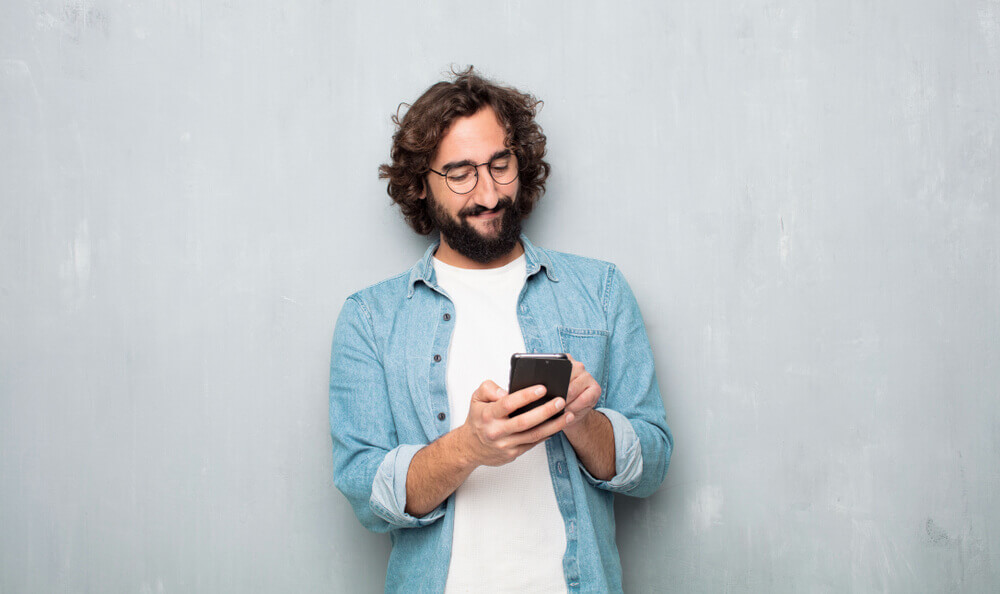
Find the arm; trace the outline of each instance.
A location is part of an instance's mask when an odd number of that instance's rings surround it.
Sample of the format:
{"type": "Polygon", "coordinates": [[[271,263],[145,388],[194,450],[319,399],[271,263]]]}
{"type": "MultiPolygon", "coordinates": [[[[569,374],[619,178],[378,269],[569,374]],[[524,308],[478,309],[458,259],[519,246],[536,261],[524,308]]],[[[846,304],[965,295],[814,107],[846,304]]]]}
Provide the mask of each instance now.
{"type": "Polygon", "coordinates": [[[400,494],[405,494],[403,481],[410,460],[424,444],[399,444],[389,404],[389,397],[382,360],[375,339],[372,317],[361,299],[351,296],[345,303],[338,318],[333,339],[330,369],[329,409],[332,444],[334,483],[347,498],[359,520],[369,530],[383,532],[396,528],[419,526],[433,521],[442,515],[444,511],[421,520],[405,514],[399,502],[400,494]]]}
{"type": "Polygon", "coordinates": [[[574,360],[574,369],[567,400],[567,416],[571,417],[565,433],[576,453],[588,481],[596,487],[635,496],[646,496],[652,493],[663,480],[673,445],[673,438],[666,423],[646,331],[633,294],[621,274],[612,266],[608,273],[603,300],[610,335],[605,356],[609,370],[605,407],[594,409],[602,394],[601,388],[580,363],[574,360]]]}
{"type": "Polygon", "coordinates": [[[477,466],[506,464],[565,427],[565,416],[549,419],[566,403],[560,398],[512,419],[509,413],[545,394],[529,388],[509,395],[492,382],[484,382],[473,395],[467,423],[429,444],[399,444],[390,408],[384,370],[374,336],[373,321],[363,301],[351,296],[344,305],[335,328],[331,360],[330,391],[330,423],[333,446],[334,482],[348,499],[360,521],[368,529],[377,532],[428,525],[445,515],[442,504],[477,466]]]}
{"type": "Polygon", "coordinates": [[[456,429],[446,434],[418,452],[411,461],[406,481],[406,512],[414,516],[420,517],[429,513],[439,505],[464,482],[476,467],[469,454],[461,433],[456,429]]]}
{"type": "Polygon", "coordinates": [[[496,466],[507,464],[565,427],[567,417],[549,418],[563,408],[564,399],[558,398],[514,418],[509,417],[510,413],[546,394],[543,386],[532,387],[510,394],[491,381],[485,381],[473,394],[466,422],[419,451],[412,458],[406,480],[406,513],[418,518],[434,510],[464,482],[476,467],[483,465],[496,466]]]}
{"type": "Polygon", "coordinates": [[[616,451],[616,475],[612,481],[591,481],[598,487],[636,497],[645,497],[654,493],[665,477],[673,447],[673,437],[667,423],[654,367],[653,354],[637,302],[629,286],[617,268],[613,267],[608,272],[604,302],[608,323],[607,327],[611,332],[608,342],[606,396],[603,408],[595,409],[607,416],[614,428],[616,451]]]}
{"type": "Polygon", "coordinates": [[[573,368],[567,396],[567,425],[564,432],[574,449],[578,458],[590,475],[601,480],[610,480],[616,475],[616,449],[612,424],[606,415],[592,410],[600,398],[601,387],[585,368],[584,364],[569,355],[573,368]]]}
{"type": "Polygon", "coordinates": [[[616,473],[616,463],[614,435],[611,423],[607,416],[597,411],[586,416],[586,420],[572,428],[566,428],[565,433],[576,453],[579,460],[593,477],[606,481],[612,479],[616,473]]]}

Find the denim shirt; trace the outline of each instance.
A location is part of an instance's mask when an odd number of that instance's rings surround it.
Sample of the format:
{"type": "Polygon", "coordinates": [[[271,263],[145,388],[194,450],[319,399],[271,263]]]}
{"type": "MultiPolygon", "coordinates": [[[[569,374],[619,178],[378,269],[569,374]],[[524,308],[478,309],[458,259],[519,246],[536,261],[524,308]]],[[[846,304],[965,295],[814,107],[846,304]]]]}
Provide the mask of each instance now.
{"type": "MultiPolygon", "coordinates": [[[[330,412],[335,484],[344,493],[362,524],[374,532],[390,532],[392,547],[386,579],[386,592],[443,592],[451,555],[454,495],[422,518],[405,513],[407,470],[415,453],[450,430],[446,376],[447,356],[456,310],[446,293],[437,284],[432,259],[437,243],[408,271],[351,295],[343,306],[335,328],[331,359],[330,412]]],[[[595,409],[609,418],[614,432],[616,474],[606,482],[589,475],[566,436],[560,432],[545,442],[550,474],[564,524],[567,545],[562,563],[568,592],[621,592],[621,567],[615,539],[613,500],[615,492],[640,498],[652,494],[664,480],[673,444],[657,382],[649,341],[634,295],[614,264],[538,248],[521,235],[526,258],[526,279],[517,303],[517,315],[527,352],[566,352],[582,363],[603,389],[595,409]]]]}

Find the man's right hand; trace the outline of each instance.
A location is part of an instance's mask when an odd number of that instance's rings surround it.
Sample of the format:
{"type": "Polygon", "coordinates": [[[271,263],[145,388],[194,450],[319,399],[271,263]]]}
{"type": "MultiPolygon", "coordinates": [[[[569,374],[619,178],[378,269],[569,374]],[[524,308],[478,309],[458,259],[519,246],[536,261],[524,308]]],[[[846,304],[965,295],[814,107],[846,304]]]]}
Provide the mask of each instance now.
{"type": "Polygon", "coordinates": [[[476,465],[500,466],[509,463],[539,443],[563,429],[566,424],[566,415],[552,419],[565,405],[564,398],[557,398],[511,419],[510,414],[522,407],[543,397],[545,393],[544,386],[533,386],[509,394],[492,381],[484,381],[473,394],[467,419],[462,427],[471,462],[476,465]]]}
{"type": "Polygon", "coordinates": [[[536,445],[565,427],[567,415],[553,419],[549,418],[565,406],[564,398],[557,398],[532,410],[510,418],[512,412],[546,394],[543,386],[534,386],[509,394],[491,381],[485,381],[472,395],[469,412],[466,422],[418,451],[412,458],[406,479],[406,497],[405,512],[420,518],[434,509],[456,490],[479,465],[499,466],[509,463],[536,445]]]}

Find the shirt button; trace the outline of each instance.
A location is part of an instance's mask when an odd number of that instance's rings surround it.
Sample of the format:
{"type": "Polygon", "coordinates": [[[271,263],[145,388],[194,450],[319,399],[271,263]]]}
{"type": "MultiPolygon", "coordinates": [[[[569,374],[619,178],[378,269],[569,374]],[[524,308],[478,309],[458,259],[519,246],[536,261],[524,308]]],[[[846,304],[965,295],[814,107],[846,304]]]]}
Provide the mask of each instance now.
{"type": "Polygon", "coordinates": [[[525,305],[521,305],[520,309],[522,313],[523,312],[527,312],[527,306],[525,305]]]}
{"type": "Polygon", "coordinates": [[[563,469],[562,462],[557,462],[556,465],[557,474],[561,475],[563,471],[563,469]]]}
{"type": "Polygon", "coordinates": [[[439,354],[435,354],[432,359],[436,362],[440,362],[441,361],[441,357],[439,354]]]}
{"type": "Polygon", "coordinates": [[[437,417],[439,421],[444,421],[446,417],[446,414],[443,412],[439,412],[441,413],[438,413],[437,417]]]}
{"type": "Polygon", "coordinates": [[[443,316],[444,321],[448,321],[451,319],[451,315],[448,313],[444,313],[443,316]]]}

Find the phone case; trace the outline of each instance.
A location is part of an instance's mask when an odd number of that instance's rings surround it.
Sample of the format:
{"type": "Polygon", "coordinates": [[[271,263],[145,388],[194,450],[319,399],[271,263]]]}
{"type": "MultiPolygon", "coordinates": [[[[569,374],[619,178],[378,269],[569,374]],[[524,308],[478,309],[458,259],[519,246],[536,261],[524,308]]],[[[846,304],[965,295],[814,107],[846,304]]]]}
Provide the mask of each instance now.
{"type": "MultiPolygon", "coordinates": [[[[544,385],[547,393],[539,399],[524,406],[511,413],[510,417],[516,416],[540,406],[553,399],[559,397],[566,398],[572,370],[572,363],[565,354],[514,353],[511,358],[509,388],[507,392],[511,393],[535,385],[544,385]]],[[[555,414],[552,419],[564,413],[564,409],[555,414]]]]}

